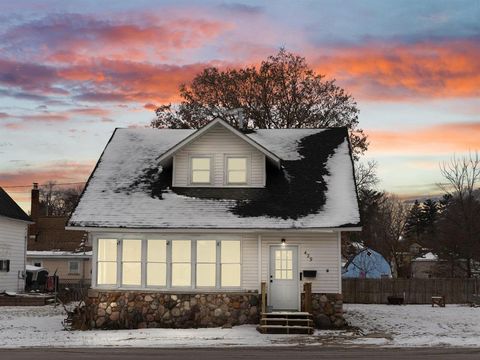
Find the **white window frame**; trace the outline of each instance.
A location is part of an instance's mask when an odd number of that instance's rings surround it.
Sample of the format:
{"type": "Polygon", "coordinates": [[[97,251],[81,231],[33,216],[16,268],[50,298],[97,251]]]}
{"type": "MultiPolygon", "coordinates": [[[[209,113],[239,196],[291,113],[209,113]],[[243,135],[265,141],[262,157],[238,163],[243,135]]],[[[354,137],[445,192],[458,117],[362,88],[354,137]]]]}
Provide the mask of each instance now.
{"type": "Polygon", "coordinates": [[[249,186],[251,182],[251,154],[226,154],[224,158],[224,186],[235,187],[249,186]],[[246,182],[229,182],[229,177],[228,160],[232,158],[241,159],[246,159],[246,182]]]}
{"type": "Polygon", "coordinates": [[[81,273],[80,266],[80,261],[76,260],[71,260],[69,261],[68,262],[68,271],[69,275],[79,275],[81,273]],[[77,269],[76,271],[72,271],[71,266],[74,263],[78,264],[77,265],[77,269]]]}
{"type": "Polygon", "coordinates": [[[118,234],[101,234],[93,236],[93,247],[94,267],[92,270],[92,287],[106,289],[112,288],[125,289],[155,289],[167,291],[237,291],[242,290],[243,282],[243,243],[241,236],[225,235],[215,235],[169,234],[145,233],[141,234],[135,233],[120,233],[118,234]],[[215,287],[200,287],[196,285],[196,274],[197,256],[196,252],[198,240],[209,240],[216,241],[216,283],[215,287]],[[190,240],[191,244],[191,286],[184,287],[172,286],[172,241],[177,240],[190,240]],[[142,247],[141,286],[127,285],[122,285],[122,260],[123,240],[142,240],[142,247]],[[147,252],[148,240],[157,240],[166,240],[166,286],[147,286],[146,280],[147,274],[147,252]],[[226,287],[221,287],[221,241],[238,241],[240,245],[240,286],[226,287]],[[117,284],[98,284],[97,274],[98,260],[98,239],[106,239],[117,240],[117,284]]]}
{"type": "Polygon", "coordinates": [[[189,154],[188,173],[188,184],[191,186],[212,186],[213,182],[214,176],[213,172],[214,166],[213,167],[214,158],[213,154],[189,154]],[[208,158],[210,161],[209,178],[209,182],[193,182],[193,168],[192,164],[193,160],[197,158],[208,158]]]}

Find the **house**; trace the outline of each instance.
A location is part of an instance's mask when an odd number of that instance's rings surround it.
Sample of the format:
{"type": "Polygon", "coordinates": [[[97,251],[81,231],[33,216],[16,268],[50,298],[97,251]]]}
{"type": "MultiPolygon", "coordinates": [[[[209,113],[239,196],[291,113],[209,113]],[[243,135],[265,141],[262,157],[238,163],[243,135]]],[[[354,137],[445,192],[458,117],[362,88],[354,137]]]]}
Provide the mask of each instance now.
{"type": "Polygon", "coordinates": [[[391,278],[392,276],[390,265],[381,254],[369,248],[364,247],[345,264],[342,276],[344,278],[391,278]]]}
{"type": "Polygon", "coordinates": [[[65,285],[89,285],[91,280],[91,247],[87,243],[87,236],[84,231],[66,230],[65,225],[67,220],[67,216],[48,216],[42,213],[40,209],[39,193],[38,184],[34,183],[31,192],[31,216],[33,223],[28,227],[27,264],[47,269],[50,275],[56,274],[59,278],[59,282],[65,285]]]}
{"type": "Polygon", "coordinates": [[[5,191],[0,186],[0,293],[5,292],[23,292],[25,285],[25,256],[26,246],[27,226],[31,223],[31,219],[5,191]]]}
{"type": "Polygon", "coordinates": [[[201,327],[258,323],[262,306],[271,311],[283,310],[299,311],[305,308],[304,283],[310,283],[312,288],[311,302],[315,318],[339,326],[343,324],[341,286],[341,232],[361,230],[350,145],[347,128],[313,129],[266,129],[241,131],[218,119],[197,130],[169,129],[116,129],[103,152],[67,225],[67,229],[87,231],[93,246],[92,288],[86,302],[89,327],[123,328],[140,327],[201,327]],[[262,295],[267,297],[267,303],[261,303],[262,295]]]}

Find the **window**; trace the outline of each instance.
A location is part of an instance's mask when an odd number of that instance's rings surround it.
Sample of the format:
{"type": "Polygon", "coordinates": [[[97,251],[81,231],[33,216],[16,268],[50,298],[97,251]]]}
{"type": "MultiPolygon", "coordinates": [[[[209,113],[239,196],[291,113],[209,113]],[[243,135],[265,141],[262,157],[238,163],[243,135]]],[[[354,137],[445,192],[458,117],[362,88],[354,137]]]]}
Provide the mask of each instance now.
{"type": "Polygon", "coordinates": [[[123,240],[122,245],[122,285],[141,285],[141,261],[142,257],[141,253],[142,241],[140,240],[123,240]]]}
{"type": "Polygon", "coordinates": [[[191,184],[211,184],[211,157],[191,157],[191,184]]]}
{"type": "Polygon", "coordinates": [[[199,240],[196,242],[197,246],[196,285],[198,287],[216,287],[216,241],[212,240],[199,240]]]}
{"type": "Polygon", "coordinates": [[[247,157],[227,157],[227,184],[247,184],[247,157]]]}
{"type": "Polygon", "coordinates": [[[147,286],[155,286],[166,287],[167,262],[167,240],[147,240],[147,286]]]}
{"type": "Polygon", "coordinates": [[[241,279],[240,250],[240,241],[221,241],[221,287],[239,287],[241,279]]]}
{"type": "Polygon", "coordinates": [[[279,250],[275,250],[275,279],[289,280],[293,279],[293,260],[292,255],[293,257],[293,250],[281,249],[279,250]]]}
{"type": "Polygon", "coordinates": [[[77,261],[69,261],[69,274],[79,274],[80,272],[80,263],[77,261]]]}
{"type": "Polygon", "coordinates": [[[171,275],[172,281],[172,287],[184,287],[191,286],[191,240],[173,240],[172,243],[172,271],[171,275]]]}
{"type": "Polygon", "coordinates": [[[34,266],[38,267],[42,267],[42,263],[37,261],[35,261],[34,264],[34,266]]]}
{"type": "Polygon", "coordinates": [[[0,260],[0,272],[9,272],[10,270],[10,260],[0,260]]]}
{"type": "Polygon", "coordinates": [[[113,285],[117,284],[117,239],[98,239],[97,276],[97,284],[106,285],[113,285]]]}

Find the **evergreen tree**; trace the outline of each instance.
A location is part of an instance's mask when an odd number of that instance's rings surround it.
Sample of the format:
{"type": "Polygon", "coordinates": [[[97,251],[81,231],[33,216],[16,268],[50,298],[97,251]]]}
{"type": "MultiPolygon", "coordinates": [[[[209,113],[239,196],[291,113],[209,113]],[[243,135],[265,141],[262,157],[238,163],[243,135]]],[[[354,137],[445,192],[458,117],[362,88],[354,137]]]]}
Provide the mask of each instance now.
{"type": "Polygon", "coordinates": [[[410,209],[405,228],[405,236],[406,240],[410,243],[420,243],[422,235],[424,231],[424,223],[422,213],[422,207],[417,199],[414,204],[410,209]]]}

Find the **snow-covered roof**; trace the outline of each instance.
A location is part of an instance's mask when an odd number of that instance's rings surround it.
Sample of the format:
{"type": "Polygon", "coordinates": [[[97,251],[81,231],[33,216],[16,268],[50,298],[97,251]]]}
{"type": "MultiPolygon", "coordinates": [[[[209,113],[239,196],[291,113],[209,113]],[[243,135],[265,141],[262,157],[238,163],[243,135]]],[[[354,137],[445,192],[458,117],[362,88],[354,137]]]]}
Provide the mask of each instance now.
{"type": "Polygon", "coordinates": [[[86,189],[68,223],[69,227],[134,228],[162,228],[276,229],[358,227],[360,221],[347,128],[324,129],[299,129],[257,130],[244,134],[281,159],[281,168],[267,165],[267,183],[265,188],[171,188],[172,168],[163,161],[163,168],[157,159],[196,130],[146,128],[142,129],[117,129],[112,136],[87,184],[86,189]]]}
{"type": "Polygon", "coordinates": [[[27,257],[34,258],[80,258],[91,257],[92,253],[92,251],[81,252],[63,251],[34,251],[30,250],[26,253],[27,257]]]}
{"type": "Polygon", "coordinates": [[[414,261],[436,261],[438,260],[438,256],[437,255],[432,253],[433,252],[429,252],[421,256],[414,259],[414,261]]]}

